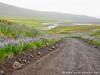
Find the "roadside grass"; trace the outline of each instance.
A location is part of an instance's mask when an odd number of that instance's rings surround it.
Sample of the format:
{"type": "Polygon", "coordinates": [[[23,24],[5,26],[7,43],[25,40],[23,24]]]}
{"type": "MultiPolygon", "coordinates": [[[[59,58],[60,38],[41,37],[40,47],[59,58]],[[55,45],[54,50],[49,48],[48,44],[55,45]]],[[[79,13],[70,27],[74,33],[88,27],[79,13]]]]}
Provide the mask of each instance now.
{"type": "Polygon", "coordinates": [[[98,46],[100,46],[100,38],[92,40],[91,40],[84,38],[80,38],[83,40],[91,44],[98,46]]]}
{"type": "MultiPolygon", "coordinates": [[[[100,29],[98,28],[99,29],[95,29],[89,34],[87,35],[91,38],[87,38],[80,36],[80,38],[78,38],[88,42],[89,43],[93,44],[97,46],[100,46],[100,29]],[[94,39],[91,39],[92,38],[94,39]]],[[[77,38],[76,36],[75,38],[77,38]]]]}
{"type": "Polygon", "coordinates": [[[7,56],[12,56],[20,53],[26,50],[30,50],[38,48],[42,48],[48,45],[51,45],[58,41],[62,39],[63,38],[53,39],[48,40],[44,38],[43,38],[39,41],[35,41],[27,43],[25,43],[21,42],[15,45],[13,44],[8,44],[7,46],[1,47],[0,48],[0,61],[1,63],[4,59],[5,61],[5,58],[9,57],[7,56]]]}
{"type": "Polygon", "coordinates": [[[68,36],[71,38],[75,38],[80,39],[86,41],[86,42],[97,46],[100,47],[100,38],[98,38],[90,36],[90,38],[86,38],[82,36],[76,36],[78,35],[74,36],[68,36]]]}
{"type": "Polygon", "coordinates": [[[89,35],[91,36],[96,36],[100,37],[100,30],[96,30],[89,35]]]}

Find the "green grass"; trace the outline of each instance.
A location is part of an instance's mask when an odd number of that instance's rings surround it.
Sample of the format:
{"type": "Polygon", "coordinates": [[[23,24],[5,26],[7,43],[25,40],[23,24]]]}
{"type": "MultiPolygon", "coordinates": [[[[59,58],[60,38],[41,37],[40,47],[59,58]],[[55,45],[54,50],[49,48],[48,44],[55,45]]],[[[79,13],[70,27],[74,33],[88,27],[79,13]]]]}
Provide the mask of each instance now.
{"type": "Polygon", "coordinates": [[[54,22],[54,20],[49,20],[41,18],[30,18],[32,17],[28,18],[30,17],[26,18],[14,18],[10,17],[12,18],[4,17],[0,19],[6,19],[12,22],[18,23],[24,25],[31,27],[33,27],[38,28],[43,30],[45,27],[46,26],[41,24],[43,23],[54,22]]]}
{"type": "Polygon", "coordinates": [[[98,46],[100,46],[100,38],[91,40],[87,38],[83,38],[82,36],[76,36],[78,35],[74,36],[70,36],[70,38],[75,38],[83,40],[91,44],[98,46]]]}
{"type": "Polygon", "coordinates": [[[83,40],[90,43],[91,44],[98,46],[100,46],[100,39],[99,38],[97,39],[91,40],[84,38],[80,38],[83,40]]]}
{"type": "Polygon", "coordinates": [[[100,36],[100,30],[97,30],[93,32],[89,35],[92,36],[100,36]]]}
{"type": "Polygon", "coordinates": [[[52,40],[41,39],[40,41],[36,41],[24,44],[21,42],[16,46],[14,45],[9,45],[2,48],[0,48],[0,61],[2,62],[7,56],[11,55],[15,55],[20,53],[26,50],[30,50],[36,48],[34,49],[38,48],[42,48],[48,45],[51,45],[60,40],[61,40],[61,38],[59,39],[50,39],[52,40]]]}
{"type": "Polygon", "coordinates": [[[38,28],[39,28],[43,27],[40,22],[35,21],[33,20],[29,20],[17,19],[11,19],[12,22],[14,22],[22,24],[28,26],[32,26],[38,28]]]}
{"type": "Polygon", "coordinates": [[[34,29],[36,28],[33,28],[21,25],[20,26],[16,25],[7,25],[4,23],[0,23],[0,29],[1,27],[0,33],[4,35],[5,37],[3,38],[7,37],[5,38],[11,38],[11,37],[15,39],[17,39],[21,37],[35,37],[43,35],[34,29]]]}
{"type": "Polygon", "coordinates": [[[83,26],[59,26],[54,28],[48,31],[54,33],[67,34],[77,33],[81,33],[88,32],[95,29],[100,29],[100,26],[96,26],[95,25],[93,26],[94,25],[90,26],[83,25],[85,26],[81,25],[83,26]]]}

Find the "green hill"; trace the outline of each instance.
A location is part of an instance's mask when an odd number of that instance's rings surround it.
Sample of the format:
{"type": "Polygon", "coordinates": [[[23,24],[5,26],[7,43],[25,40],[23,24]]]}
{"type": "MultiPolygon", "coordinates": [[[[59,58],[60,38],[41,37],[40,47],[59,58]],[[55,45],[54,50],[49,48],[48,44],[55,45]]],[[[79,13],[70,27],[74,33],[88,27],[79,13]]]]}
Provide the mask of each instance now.
{"type": "Polygon", "coordinates": [[[34,18],[42,18],[50,20],[59,20],[63,21],[76,22],[100,22],[100,19],[92,17],[80,15],[76,15],[64,13],[50,12],[46,12],[40,11],[32,10],[21,8],[14,6],[2,3],[0,3],[0,17],[13,17],[17,18],[15,17],[21,18],[19,17],[24,18],[28,17],[31,18],[29,17],[34,18]]]}

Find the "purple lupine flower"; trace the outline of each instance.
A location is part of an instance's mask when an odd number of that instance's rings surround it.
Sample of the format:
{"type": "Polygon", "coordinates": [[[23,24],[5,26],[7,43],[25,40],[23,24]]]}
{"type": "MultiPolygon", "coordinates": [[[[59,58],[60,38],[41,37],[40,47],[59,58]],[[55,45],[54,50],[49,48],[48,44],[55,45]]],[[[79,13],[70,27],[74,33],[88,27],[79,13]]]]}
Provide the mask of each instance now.
{"type": "Polygon", "coordinates": [[[29,43],[29,39],[25,39],[26,43],[29,43]]]}
{"type": "Polygon", "coordinates": [[[4,46],[3,42],[2,44],[1,42],[0,47],[3,48],[4,46]]]}
{"type": "Polygon", "coordinates": [[[4,46],[7,46],[9,43],[5,41],[4,43],[3,41],[4,46]]]}
{"type": "Polygon", "coordinates": [[[10,40],[9,43],[9,44],[13,44],[14,42],[14,40],[10,40]]]}
{"type": "Polygon", "coordinates": [[[26,40],[24,38],[21,42],[25,44],[26,42],[26,40]]]}
{"type": "Polygon", "coordinates": [[[29,40],[29,42],[32,42],[33,41],[31,37],[29,40]]]}
{"type": "Polygon", "coordinates": [[[16,47],[19,43],[19,41],[14,41],[13,43],[16,47]]]}
{"type": "MultiPolygon", "coordinates": [[[[14,44],[15,46],[19,44],[20,42],[23,43],[23,44],[32,42],[41,40],[43,38],[48,39],[46,40],[52,39],[61,38],[63,36],[59,35],[54,35],[56,36],[44,36],[36,38],[25,38],[14,40],[15,39],[7,40],[9,39],[6,40],[2,43],[0,43],[0,47],[3,47],[8,45],[9,44],[14,44]]],[[[89,38],[90,38],[90,37],[89,36],[89,38]]]]}

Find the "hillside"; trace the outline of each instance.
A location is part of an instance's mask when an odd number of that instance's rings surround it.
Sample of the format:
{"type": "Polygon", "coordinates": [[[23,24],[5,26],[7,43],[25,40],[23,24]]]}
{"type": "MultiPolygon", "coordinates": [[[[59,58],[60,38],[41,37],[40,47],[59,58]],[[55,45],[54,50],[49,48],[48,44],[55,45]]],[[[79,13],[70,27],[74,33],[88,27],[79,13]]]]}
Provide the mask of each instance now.
{"type": "Polygon", "coordinates": [[[64,13],[51,12],[47,12],[39,11],[32,10],[21,8],[6,4],[0,2],[0,16],[3,17],[21,17],[21,18],[25,17],[29,17],[42,18],[50,20],[52,19],[53,20],[61,20],[73,22],[100,22],[100,19],[92,17],[85,16],[81,15],[76,15],[64,13]]]}

